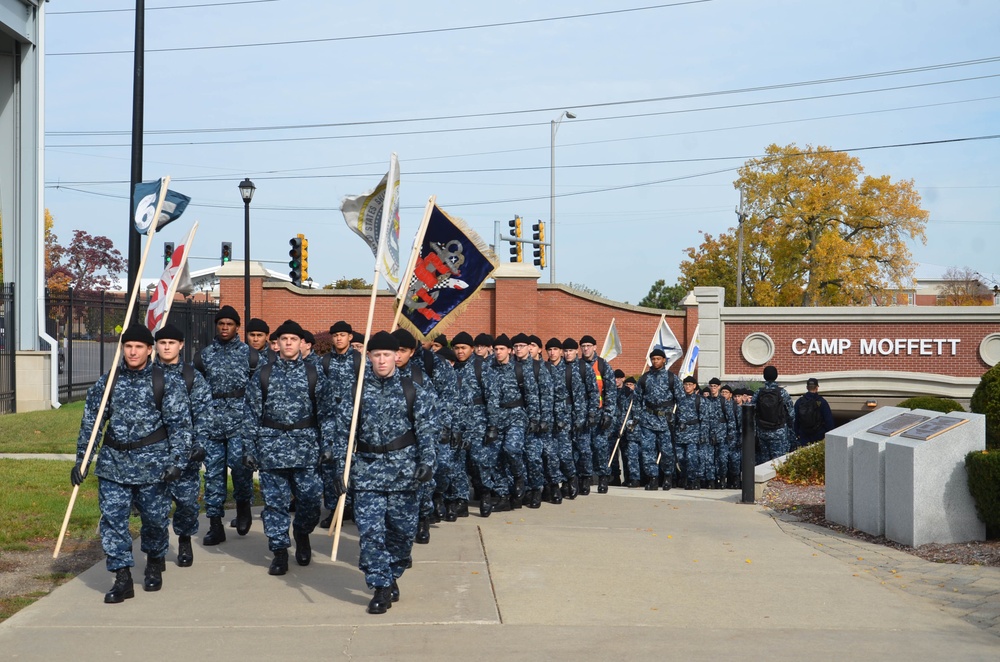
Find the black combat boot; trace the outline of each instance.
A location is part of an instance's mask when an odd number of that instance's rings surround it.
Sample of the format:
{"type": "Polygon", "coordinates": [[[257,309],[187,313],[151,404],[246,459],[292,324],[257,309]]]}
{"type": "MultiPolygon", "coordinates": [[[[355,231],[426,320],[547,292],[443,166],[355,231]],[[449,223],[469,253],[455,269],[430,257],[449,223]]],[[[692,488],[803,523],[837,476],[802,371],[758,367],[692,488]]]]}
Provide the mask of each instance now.
{"type": "Polygon", "coordinates": [[[443,494],[435,492],[432,496],[432,510],[429,517],[431,523],[439,523],[443,520],[445,513],[445,508],[443,494]]]}
{"type": "Polygon", "coordinates": [[[522,507],[526,494],[524,494],[520,497],[512,493],[510,496],[510,510],[514,510],[522,508],[522,507]]]}
{"type": "Polygon", "coordinates": [[[391,587],[376,587],[374,595],[367,608],[367,613],[372,614],[384,614],[391,606],[391,587]]]}
{"type": "Polygon", "coordinates": [[[399,601],[400,597],[400,593],[398,585],[396,580],[394,579],[390,587],[390,601],[394,603],[399,601]]]}
{"type": "Polygon", "coordinates": [[[179,536],[177,558],[177,565],[180,567],[190,567],[193,562],[193,553],[190,536],[179,536]]]}
{"type": "Polygon", "coordinates": [[[418,521],[418,526],[414,542],[418,544],[428,544],[430,539],[429,520],[427,517],[421,516],[418,521]]]}
{"type": "Polygon", "coordinates": [[[321,520],[318,524],[318,528],[324,529],[328,530],[331,526],[333,522],[334,515],[334,511],[330,511],[328,515],[321,520]]]}
{"type": "Polygon", "coordinates": [[[605,475],[598,476],[598,488],[597,490],[599,494],[604,494],[608,493],[609,485],[609,477],[605,475]]]}
{"type": "Polygon", "coordinates": [[[669,491],[672,487],[672,482],[670,477],[665,477],[662,484],[662,489],[665,491],[669,491]]]}
{"type": "Polygon", "coordinates": [[[449,501],[445,505],[444,521],[449,522],[453,522],[457,521],[457,502],[449,501]]]}
{"type": "Polygon", "coordinates": [[[236,519],[237,523],[236,527],[238,535],[245,536],[250,530],[252,523],[252,516],[251,505],[249,501],[237,501],[236,505],[237,515],[236,519]]]}
{"type": "Polygon", "coordinates": [[[159,591],[162,586],[162,573],[165,568],[165,559],[162,557],[154,557],[151,555],[147,555],[147,561],[144,574],[144,580],[143,587],[144,591],[150,592],[159,591]]]}
{"type": "Polygon", "coordinates": [[[525,493],[525,479],[523,475],[515,477],[512,495],[519,501],[524,497],[525,493]]]}
{"type": "Polygon", "coordinates": [[[490,489],[483,488],[480,495],[480,517],[489,517],[492,512],[493,508],[492,495],[490,489]]]}
{"type": "Polygon", "coordinates": [[[645,489],[647,491],[655,491],[659,489],[658,478],[650,478],[646,484],[645,489]]]}
{"type": "Polygon", "coordinates": [[[469,517],[469,502],[464,499],[456,502],[456,513],[457,517],[469,517]]]}
{"type": "Polygon", "coordinates": [[[558,483],[553,483],[550,487],[550,497],[549,502],[555,505],[561,504],[563,499],[563,494],[560,487],[558,483]]]}
{"type": "Polygon", "coordinates": [[[529,492],[528,499],[528,507],[534,509],[540,508],[541,502],[541,491],[536,489],[529,492]]]}
{"type": "Polygon", "coordinates": [[[268,574],[278,576],[286,574],[288,569],[288,553],[287,549],[278,549],[273,552],[274,556],[269,568],[268,574]]]}
{"type": "Polygon", "coordinates": [[[308,566],[311,561],[311,545],[308,533],[293,530],[293,535],[296,547],[294,556],[298,565],[303,566],[308,566]]]}
{"type": "Polygon", "coordinates": [[[210,520],[209,530],[203,540],[203,546],[210,546],[217,545],[226,540],[226,533],[221,521],[221,517],[211,517],[210,520]]]}
{"type": "Polygon", "coordinates": [[[632,479],[634,480],[629,480],[625,485],[625,487],[630,488],[637,488],[642,486],[642,483],[638,480],[632,479]]]}
{"type": "Polygon", "coordinates": [[[591,488],[591,476],[587,475],[580,475],[578,481],[579,479],[579,492],[578,492],[580,496],[586,496],[590,494],[591,488]]]}
{"type": "Polygon", "coordinates": [[[567,499],[574,500],[579,493],[579,480],[577,476],[574,476],[569,479],[569,489],[568,494],[565,495],[567,499]]]}
{"type": "Polygon", "coordinates": [[[117,570],[115,574],[115,580],[113,586],[110,591],[105,594],[104,602],[110,604],[120,603],[127,599],[134,597],[134,588],[130,568],[126,567],[117,570]]]}

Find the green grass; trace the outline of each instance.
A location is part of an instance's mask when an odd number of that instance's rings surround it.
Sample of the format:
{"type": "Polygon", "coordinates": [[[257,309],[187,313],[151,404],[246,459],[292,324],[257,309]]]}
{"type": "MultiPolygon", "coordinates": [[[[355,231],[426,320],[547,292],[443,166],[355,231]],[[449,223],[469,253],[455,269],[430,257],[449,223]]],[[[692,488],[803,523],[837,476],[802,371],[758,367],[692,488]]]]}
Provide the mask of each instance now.
{"type": "Polygon", "coordinates": [[[78,402],[65,405],[56,410],[37,411],[7,415],[0,418],[0,453],[62,453],[75,454],[81,419],[83,414],[83,402],[78,402]]]}
{"type": "MultiPolygon", "coordinates": [[[[72,462],[41,460],[22,460],[0,459],[0,550],[28,550],[52,544],[57,539],[72,490],[69,478],[72,462]]],[[[100,515],[97,500],[97,479],[91,476],[82,484],[70,521],[67,536],[74,539],[93,539],[97,537],[97,525],[100,515]]]]}
{"type": "Polygon", "coordinates": [[[30,597],[26,596],[17,596],[8,598],[0,598],[0,623],[19,611],[30,605],[37,600],[39,596],[30,597]]]}

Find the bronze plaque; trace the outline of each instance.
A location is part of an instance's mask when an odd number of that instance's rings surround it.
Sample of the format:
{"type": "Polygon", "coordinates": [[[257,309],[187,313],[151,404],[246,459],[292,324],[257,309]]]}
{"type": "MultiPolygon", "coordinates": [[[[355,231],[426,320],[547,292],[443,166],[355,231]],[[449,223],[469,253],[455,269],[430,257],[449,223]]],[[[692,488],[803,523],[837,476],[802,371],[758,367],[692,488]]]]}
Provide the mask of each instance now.
{"type": "Polygon", "coordinates": [[[905,432],[902,436],[907,438],[921,440],[925,441],[963,424],[969,419],[946,416],[939,416],[912,428],[905,432]]]}
{"type": "Polygon", "coordinates": [[[870,433],[883,436],[894,436],[904,431],[919,425],[929,420],[930,417],[922,415],[909,413],[904,413],[891,418],[867,430],[870,433]]]}

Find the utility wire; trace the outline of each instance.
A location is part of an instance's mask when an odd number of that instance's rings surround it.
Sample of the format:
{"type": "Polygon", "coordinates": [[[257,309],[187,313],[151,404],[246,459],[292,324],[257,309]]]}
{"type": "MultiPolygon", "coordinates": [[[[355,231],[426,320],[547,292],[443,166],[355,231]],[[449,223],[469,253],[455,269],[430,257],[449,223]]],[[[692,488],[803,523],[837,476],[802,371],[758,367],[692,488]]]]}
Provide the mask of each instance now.
{"type": "MultiPolygon", "coordinates": [[[[146,49],[145,53],[215,50],[278,46],[338,42],[418,35],[434,34],[534,24],[637,12],[707,3],[713,0],[687,0],[687,1],[648,6],[542,18],[451,27],[336,37],[237,44],[146,49]]],[[[49,53],[48,56],[78,56],[132,54],[134,50],[109,50],[101,51],[49,53]]]]}
{"type": "MultiPolygon", "coordinates": [[[[146,11],[185,9],[193,8],[197,9],[210,8],[234,5],[253,4],[269,2],[274,2],[277,0],[238,0],[230,2],[224,2],[207,4],[181,5],[154,7],[145,7],[146,11]]],[[[90,14],[112,13],[129,12],[134,13],[135,9],[131,8],[113,9],[79,10],[65,11],[46,11],[46,16],[63,15],[90,14]]]]}

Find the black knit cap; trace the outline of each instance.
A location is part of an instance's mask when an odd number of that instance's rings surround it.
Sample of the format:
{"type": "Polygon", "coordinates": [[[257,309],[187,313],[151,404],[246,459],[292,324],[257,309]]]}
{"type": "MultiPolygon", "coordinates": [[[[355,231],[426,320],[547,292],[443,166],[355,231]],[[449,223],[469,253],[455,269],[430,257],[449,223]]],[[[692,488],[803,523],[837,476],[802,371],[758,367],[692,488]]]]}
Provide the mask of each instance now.
{"type": "Polygon", "coordinates": [[[720,391],[727,391],[731,393],[732,395],[733,391],[733,390],[729,384],[725,384],[721,386],[720,391]]]}
{"type": "Polygon", "coordinates": [[[457,356],[452,348],[444,345],[441,349],[436,352],[438,356],[440,356],[446,360],[454,362],[458,360],[457,356]]]}
{"type": "Polygon", "coordinates": [[[558,338],[552,337],[546,342],[544,346],[546,350],[553,348],[563,349],[562,342],[558,338]]]}
{"type": "Polygon", "coordinates": [[[216,315],[214,319],[216,323],[223,319],[229,319],[234,321],[237,326],[239,326],[241,322],[240,316],[232,306],[227,305],[222,307],[216,315]]]}
{"type": "Polygon", "coordinates": [[[339,332],[353,333],[353,327],[347,322],[342,320],[336,322],[330,326],[329,331],[332,335],[339,332]]]}
{"type": "Polygon", "coordinates": [[[683,383],[692,383],[697,385],[697,381],[693,376],[689,375],[683,379],[683,383]]]}
{"type": "Polygon", "coordinates": [[[415,337],[408,330],[401,328],[395,330],[392,334],[398,342],[400,348],[417,349],[417,342],[415,337]]]}
{"type": "Polygon", "coordinates": [[[525,333],[519,333],[514,335],[511,339],[511,345],[522,344],[529,345],[530,339],[525,333]]]}
{"type": "Polygon", "coordinates": [[[539,336],[533,334],[529,336],[529,344],[533,344],[540,348],[542,347],[542,342],[539,336]]]}
{"type": "Polygon", "coordinates": [[[566,338],[562,343],[562,349],[567,350],[579,349],[579,345],[575,339],[571,338],[566,338]]]}
{"type": "Polygon", "coordinates": [[[455,335],[451,342],[452,347],[453,346],[461,344],[467,345],[471,347],[474,345],[474,341],[472,337],[469,333],[463,331],[455,335]]]}
{"type": "Polygon", "coordinates": [[[625,374],[623,370],[619,369],[615,369],[614,374],[615,378],[624,378],[625,374]]]}
{"type": "Polygon", "coordinates": [[[480,333],[475,337],[474,344],[476,346],[484,346],[491,347],[495,345],[493,336],[487,333],[480,333]]]}
{"type": "Polygon", "coordinates": [[[768,365],[763,370],[763,377],[765,381],[776,381],[778,377],[778,371],[776,367],[772,365],[768,365]]]}
{"type": "Polygon", "coordinates": [[[125,331],[122,335],[122,343],[133,342],[141,342],[150,346],[154,345],[154,340],[153,335],[145,325],[138,323],[132,323],[125,331]]]}
{"type": "Polygon", "coordinates": [[[500,346],[504,346],[512,349],[513,344],[506,334],[502,334],[494,339],[493,347],[500,346]]]}
{"type": "Polygon", "coordinates": [[[400,342],[396,336],[385,331],[380,331],[371,336],[368,342],[367,351],[385,350],[396,351],[400,348],[400,342]]]}
{"type": "Polygon", "coordinates": [[[264,320],[257,318],[251,318],[246,328],[246,333],[261,332],[266,334],[270,333],[270,329],[268,325],[264,320]]]}
{"type": "Polygon", "coordinates": [[[580,344],[592,344],[596,345],[596,340],[593,336],[589,335],[585,335],[579,340],[580,344]]]}
{"type": "Polygon", "coordinates": [[[286,320],[274,332],[276,336],[280,339],[281,336],[287,334],[294,335],[300,338],[303,338],[304,332],[300,325],[293,320],[286,320]]]}
{"type": "Polygon", "coordinates": [[[721,381],[718,377],[714,377],[709,380],[708,384],[711,385],[721,385],[721,381]]]}
{"type": "Polygon", "coordinates": [[[665,352],[661,348],[656,348],[649,353],[649,358],[657,357],[666,358],[665,352]]]}
{"type": "Polygon", "coordinates": [[[636,383],[636,379],[634,377],[630,376],[624,380],[624,384],[634,384],[636,383]]]}
{"type": "Polygon", "coordinates": [[[184,342],[184,335],[182,331],[172,324],[168,323],[156,332],[155,336],[155,340],[175,340],[180,342],[184,342]]]}
{"type": "Polygon", "coordinates": [[[447,347],[449,345],[447,336],[443,334],[440,334],[434,338],[432,342],[442,345],[442,347],[447,347]]]}
{"type": "Polygon", "coordinates": [[[314,334],[310,331],[304,330],[301,336],[302,340],[312,345],[316,342],[314,334]]]}
{"type": "Polygon", "coordinates": [[[359,332],[353,332],[351,343],[359,343],[364,344],[365,338],[363,334],[359,332]]]}

